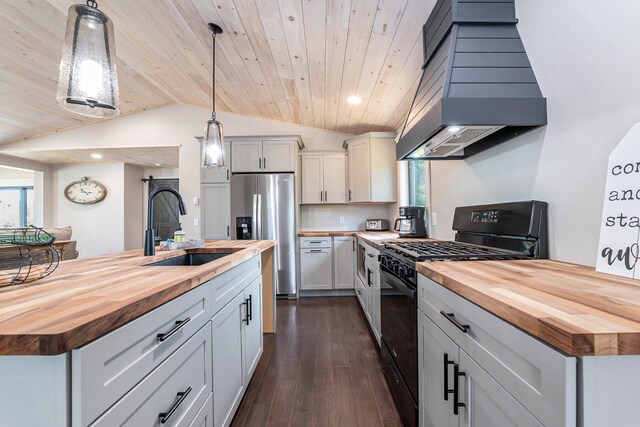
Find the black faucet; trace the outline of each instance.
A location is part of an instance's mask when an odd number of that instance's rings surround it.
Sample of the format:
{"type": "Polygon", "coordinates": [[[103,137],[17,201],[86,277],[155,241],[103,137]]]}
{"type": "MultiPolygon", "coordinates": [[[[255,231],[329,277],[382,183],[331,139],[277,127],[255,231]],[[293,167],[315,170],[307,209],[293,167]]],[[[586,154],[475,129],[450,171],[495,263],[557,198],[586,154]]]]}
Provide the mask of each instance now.
{"type": "Polygon", "coordinates": [[[186,209],[182,197],[175,189],[167,187],[160,187],[150,193],[148,199],[148,207],[147,228],[145,232],[144,251],[144,256],[151,256],[155,255],[155,234],[152,227],[153,209],[153,201],[156,195],[162,192],[169,192],[175,195],[178,200],[178,207],[181,215],[186,215],[186,209]]]}

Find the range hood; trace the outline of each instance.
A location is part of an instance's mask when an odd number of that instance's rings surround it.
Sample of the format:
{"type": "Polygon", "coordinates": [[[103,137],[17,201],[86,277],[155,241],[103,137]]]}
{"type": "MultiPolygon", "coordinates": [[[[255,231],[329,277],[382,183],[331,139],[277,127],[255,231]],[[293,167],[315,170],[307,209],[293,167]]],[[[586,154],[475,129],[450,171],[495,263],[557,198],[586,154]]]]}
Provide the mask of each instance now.
{"type": "Polygon", "coordinates": [[[396,147],[398,160],[425,159],[462,159],[485,150],[547,123],[547,108],[518,32],[514,0],[506,0],[487,2],[475,0],[439,0],[423,29],[424,67],[419,85],[396,147]]]}

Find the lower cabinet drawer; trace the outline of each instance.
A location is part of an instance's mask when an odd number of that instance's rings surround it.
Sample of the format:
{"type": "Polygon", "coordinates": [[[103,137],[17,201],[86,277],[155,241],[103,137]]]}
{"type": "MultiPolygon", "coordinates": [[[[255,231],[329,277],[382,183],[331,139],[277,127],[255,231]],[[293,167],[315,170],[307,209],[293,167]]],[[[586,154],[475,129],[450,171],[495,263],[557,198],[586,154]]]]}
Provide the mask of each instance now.
{"type": "Polygon", "coordinates": [[[463,350],[510,394],[547,427],[576,425],[576,358],[567,356],[430,279],[420,275],[418,290],[418,307],[463,350]],[[453,321],[469,327],[466,333],[456,327],[453,321]]]}
{"type": "Polygon", "coordinates": [[[301,237],[300,240],[300,248],[332,248],[332,242],[331,237],[301,237]]]}
{"type": "Polygon", "coordinates": [[[206,285],[202,285],[136,319],[103,337],[79,349],[72,351],[72,412],[73,424],[77,426],[86,426],[103,413],[137,384],[211,319],[210,302],[210,288],[206,285]]]}
{"type": "Polygon", "coordinates": [[[169,427],[189,427],[211,394],[212,389],[211,358],[211,323],[209,322],[131,391],[92,424],[93,427],[129,426],[133,427],[162,425],[169,427]]]}
{"type": "Polygon", "coordinates": [[[190,427],[214,427],[213,418],[213,399],[211,394],[205,403],[189,426],[190,427]]]}
{"type": "Polygon", "coordinates": [[[221,309],[236,297],[239,293],[256,279],[261,274],[260,265],[261,256],[257,255],[252,258],[214,278],[208,282],[212,293],[212,309],[211,314],[214,315],[221,309]]]}

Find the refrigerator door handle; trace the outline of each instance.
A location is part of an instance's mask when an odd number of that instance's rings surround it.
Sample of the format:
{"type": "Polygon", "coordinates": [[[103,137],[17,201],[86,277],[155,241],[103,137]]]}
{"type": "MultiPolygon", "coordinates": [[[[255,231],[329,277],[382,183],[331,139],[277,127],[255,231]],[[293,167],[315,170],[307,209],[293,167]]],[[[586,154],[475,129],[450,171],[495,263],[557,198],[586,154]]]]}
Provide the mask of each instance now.
{"type": "Polygon", "coordinates": [[[262,199],[261,194],[257,194],[257,201],[256,216],[257,232],[257,236],[256,240],[261,240],[263,239],[262,228],[262,199]]]}
{"type": "Polygon", "coordinates": [[[252,208],[252,223],[251,221],[252,232],[251,236],[252,240],[257,240],[257,199],[258,195],[257,194],[253,194],[252,203],[253,203],[252,208]]]}

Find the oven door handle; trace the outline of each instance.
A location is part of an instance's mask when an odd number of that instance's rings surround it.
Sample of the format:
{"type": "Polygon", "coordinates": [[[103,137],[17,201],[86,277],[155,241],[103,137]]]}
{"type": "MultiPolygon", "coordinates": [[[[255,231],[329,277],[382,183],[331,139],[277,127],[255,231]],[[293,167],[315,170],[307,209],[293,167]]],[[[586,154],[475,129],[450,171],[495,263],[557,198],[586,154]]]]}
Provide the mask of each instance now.
{"type": "Polygon", "coordinates": [[[399,291],[406,296],[414,300],[416,296],[416,290],[406,284],[400,279],[392,275],[386,267],[382,266],[380,267],[381,275],[385,280],[385,281],[395,289],[399,291]]]}

